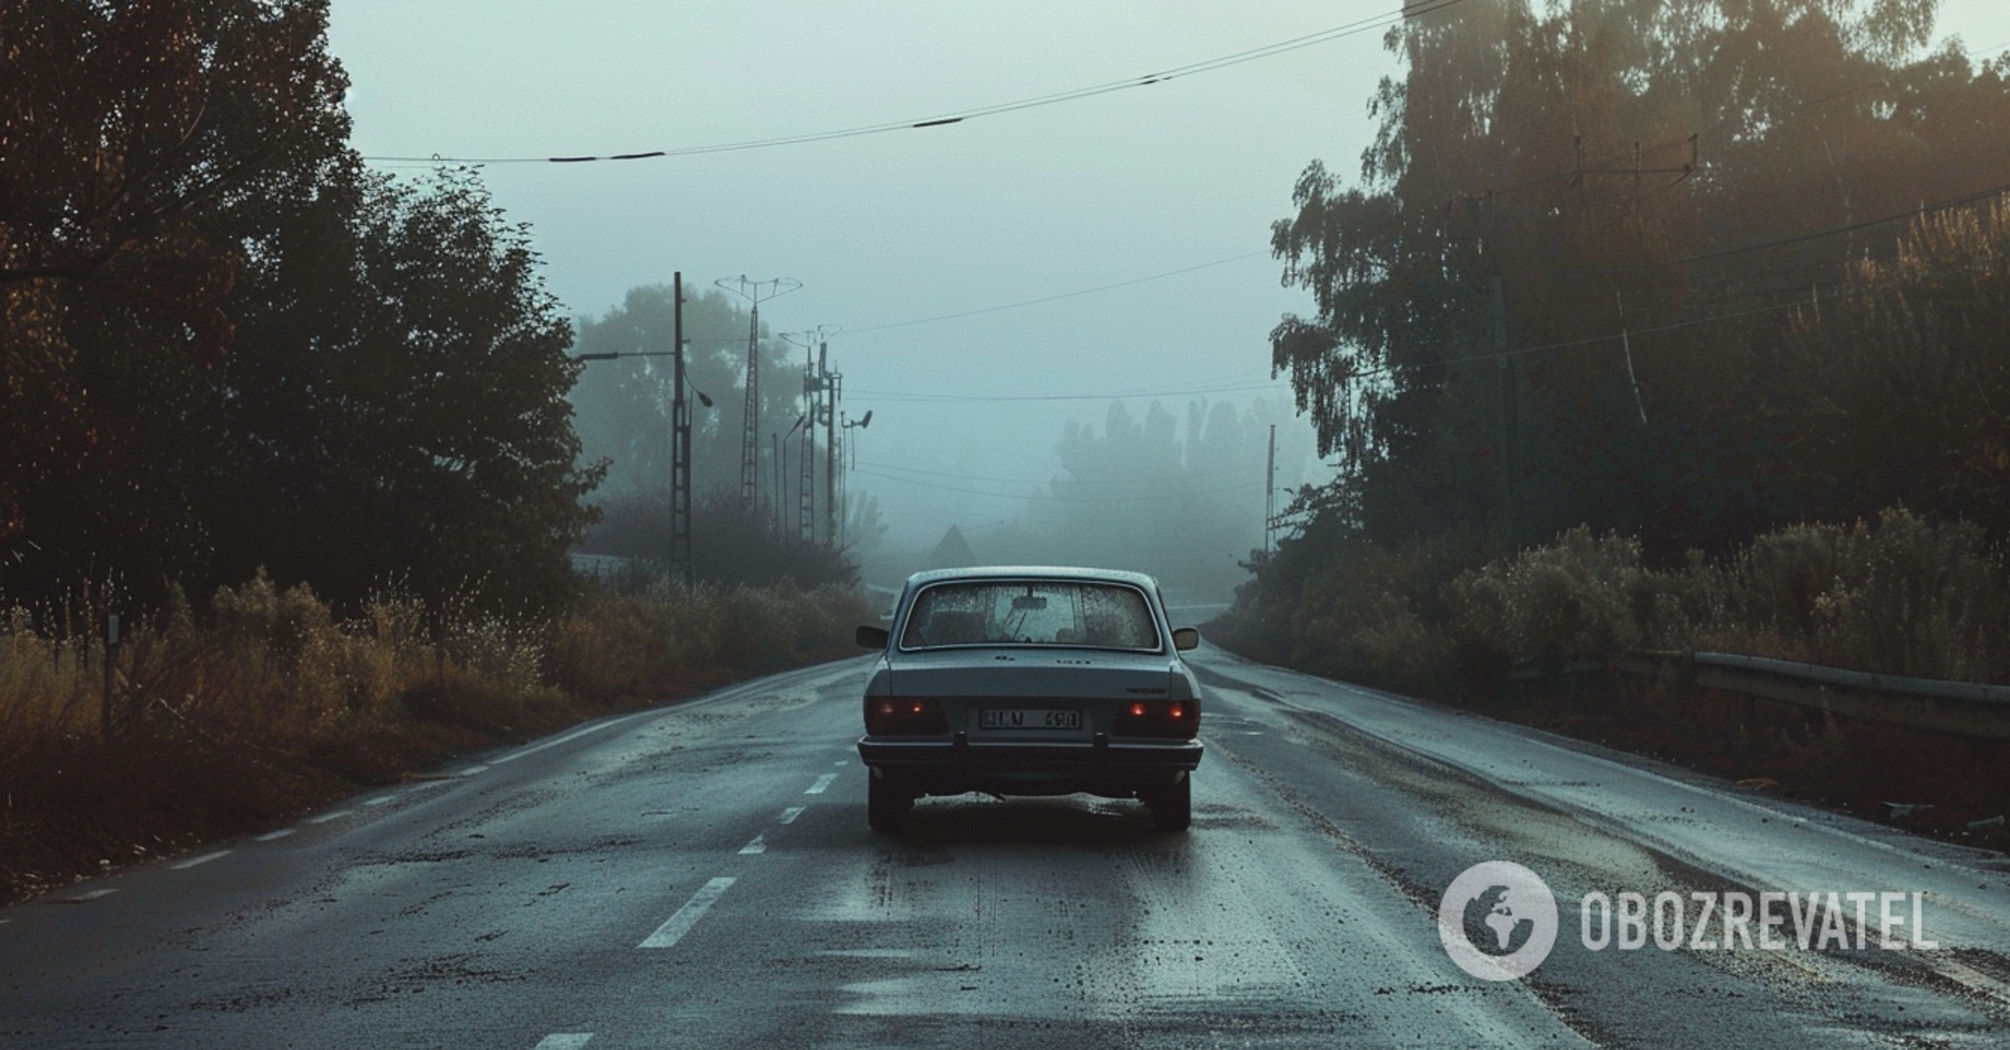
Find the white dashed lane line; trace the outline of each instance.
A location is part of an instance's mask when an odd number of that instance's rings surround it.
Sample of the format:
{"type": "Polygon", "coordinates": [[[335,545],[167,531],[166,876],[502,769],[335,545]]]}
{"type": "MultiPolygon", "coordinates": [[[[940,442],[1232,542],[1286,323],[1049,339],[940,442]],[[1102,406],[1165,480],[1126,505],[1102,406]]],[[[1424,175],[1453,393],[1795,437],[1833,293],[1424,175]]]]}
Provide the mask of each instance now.
{"type": "Polygon", "coordinates": [[[805,807],[797,806],[785,809],[780,816],[778,822],[785,825],[793,823],[805,810],[805,807]]]}
{"type": "Polygon", "coordinates": [[[231,850],[225,849],[182,860],[171,865],[171,870],[185,870],[220,858],[230,854],[231,850]]]}
{"type": "Polygon", "coordinates": [[[693,897],[637,947],[641,949],[662,949],[672,947],[692,928],[735,881],[733,877],[716,877],[707,882],[693,897]]]}
{"type": "Polygon", "coordinates": [[[535,1050],[579,1050],[587,1045],[593,1037],[593,1033],[555,1033],[546,1036],[536,1045],[535,1050]]]}
{"type": "Polygon", "coordinates": [[[805,794],[822,794],[836,778],[837,774],[833,773],[822,774],[805,792],[805,794]]]}
{"type": "Polygon", "coordinates": [[[271,842],[295,834],[297,829],[291,828],[284,828],[260,835],[255,836],[254,840],[260,842],[271,842]]]}
{"type": "Polygon", "coordinates": [[[344,809],[329,812],[305,819],[303,823],[316,825],[333,821],[354,814],[353,810],[344,809]]]}
{"type": "Polygon", "coordinates": [[[737,852],[741,855],[753,855],[766,852],[765,833],[756,835],[754,839],[749,842],[737,852]]]}

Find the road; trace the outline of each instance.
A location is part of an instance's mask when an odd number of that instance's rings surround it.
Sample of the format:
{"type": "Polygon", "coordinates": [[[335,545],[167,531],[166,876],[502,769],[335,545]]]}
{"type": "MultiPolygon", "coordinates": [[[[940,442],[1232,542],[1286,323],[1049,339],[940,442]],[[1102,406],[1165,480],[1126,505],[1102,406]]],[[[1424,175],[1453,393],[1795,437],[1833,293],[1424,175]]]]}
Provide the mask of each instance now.
{"type": "Polygon", "coordinates": [[[0,1047],[758,1047],[1795,1047],[2010,1046],[2010,868],[2000,856],[1922,840],[1558,738],[1203,651],[1194,658],[1208,692],[1192,832],[1157,834],[1135,804],[1084,799],[925,799],[900,837],[874,836],[864,825],[865,772],[854,753],[863,660],[804,669],[472,759],[432,779],[364,795],[291,826],[76,886],[0,912],[0,1047]],[[1776,943],[1749,947],[1709,917],[1669,947],[1586,946],[1586,894],[1732,898],[1776,890],[1873,893],[1867,920],[1801,951],[1792,926],[1739,929],[1776,943]],[[1546,961],[1522,979],[1482,980],[1460,970],[1440,942],[1438,905],[1462,870],[1508,860],[1537,873],[1556,899],[1559,935],[1546,961]],[[1905,920],[1896,931],[1880,925],[1881,906],[1905,920]]]}

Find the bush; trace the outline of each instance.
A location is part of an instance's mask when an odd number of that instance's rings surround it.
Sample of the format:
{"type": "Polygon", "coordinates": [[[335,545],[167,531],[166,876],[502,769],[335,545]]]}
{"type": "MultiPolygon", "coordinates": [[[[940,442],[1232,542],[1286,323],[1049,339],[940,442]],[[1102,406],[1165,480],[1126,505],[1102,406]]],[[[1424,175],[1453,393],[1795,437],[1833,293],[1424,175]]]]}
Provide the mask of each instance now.
{"type": "Polygon", "coordinates": [[[1615,536],[1595,537],[1582,525],[1562,535],[1555,544],[1523,552],[1510,561],[1498,561],[1460,576],[1446,588],[1450,634],[1470,675],[1484,680],[1520,657],[1532,657],[1553,671],[1570,659],[1602,659],[1616,651],[1638,645],[1644,634],[1638,612],[1653,608],[1653,595],[1638,541],[1615,536]]]}
{"type": "Polygon", "coordinates": [[[241,586],[220,588],[210,602],[207,627],[177,594],[162,614],[128,624],[107,678],[104,649],[82,625],[101,624],[109,592],[92,592],[57,610],[8,609],[0,617],[0,798],[0,902],[47,885],[50,877],[87,869],[144,841],[170,844],[259,827],[366,783],[393,779],[466,748],[548,731],[622,703],[651,702],[696,691],[734,676],[849,653],[851,627],[872,617],[861,592],[849,586],[686,589],[657,580],[624,592],[593,586],[563,615],[505,614],[471,600],[450,599],[435,608],[398,587],[379,589],[353,620],[342,620],[306,586],[278,589],[263,572],[241,586]]]}

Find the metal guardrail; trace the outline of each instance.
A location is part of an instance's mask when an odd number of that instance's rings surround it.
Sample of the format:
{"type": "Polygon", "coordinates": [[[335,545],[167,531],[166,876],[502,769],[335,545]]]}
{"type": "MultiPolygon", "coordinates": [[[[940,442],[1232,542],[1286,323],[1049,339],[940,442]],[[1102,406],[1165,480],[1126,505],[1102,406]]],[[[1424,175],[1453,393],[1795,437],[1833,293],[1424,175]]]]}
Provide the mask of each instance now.
{"type": "Polygon", "coordinates": [[[2010,687],[1866,673],[1797,662],[1736,654],[1634,651],[1613,657],[1608,666],[1624,673],[1678,680],[1687,684],[1828,711],[1850,718],[1992,740],[2010,740],[2010,687]]]}

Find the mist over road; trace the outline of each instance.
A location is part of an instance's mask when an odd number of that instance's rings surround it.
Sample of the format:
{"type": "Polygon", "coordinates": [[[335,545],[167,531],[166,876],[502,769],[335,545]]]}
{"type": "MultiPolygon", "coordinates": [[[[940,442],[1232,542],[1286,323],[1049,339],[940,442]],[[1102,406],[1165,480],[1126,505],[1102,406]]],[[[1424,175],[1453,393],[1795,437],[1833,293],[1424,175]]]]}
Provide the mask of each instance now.
{"type": "Polygon", "coordinates": [[[2010,873],[2000,856],[1929,842],[1555,737],[1245,662],[1209,647],[1194,659],[1208,692],[1191,833],[1159,834],[1136,804],[1085,799],[924,799],[899,837],[870,834],[856,741],[865,660],[795,671],[470,760],[433,779],[371,793],[290,826],[0,910],[0,1045],[272,1047],[1005,1046],[1998,1046],[2010,1035],[2010,873]],[[1730,899],[1788,890],[1900,894],[1901,927],[1881,930],[1878,899],[1870,903],[1866,945],[1799,950],[1792,920],[1765,930],[1786,947],[1696,947],[1696,912],[1679,947],[1586,946],[1581,913],[1587,895],[1730,899]],[[1526,979],[1485,982],[1463,973],[1440,943],[1439,899],[1462,871],[1485,861],[1515,861],[1542,876],[1559,910],[1556,947],[1526,979]]]}

